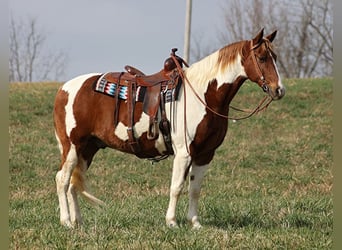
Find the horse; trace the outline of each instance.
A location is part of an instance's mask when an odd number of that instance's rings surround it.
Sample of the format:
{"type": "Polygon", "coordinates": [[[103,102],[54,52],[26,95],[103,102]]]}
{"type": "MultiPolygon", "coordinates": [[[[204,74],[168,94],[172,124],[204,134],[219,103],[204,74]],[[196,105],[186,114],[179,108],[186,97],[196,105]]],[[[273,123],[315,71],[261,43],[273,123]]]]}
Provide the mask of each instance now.
{"type": "MultiPolygon", "coordinates": [[[[263,28],[250,40],[243,40],[225,46],[181,71],[182,79],[178,99],[170,103],[166,103],[166,114],[168,119],[173,119],[171,132],[171,140],[173,157],[173,165],[168,208],[166,212],[166,224],[170,227],[177,227],[176,212],[176,205],[185,181],[189,179],[188,193],[189,199],[187,218],[193,228],[201,228],[198,212],[198,201],[200,196],[201,184],[207,169],[214,156],[216,149],[222,144],[228,129],[228,116],[230,103],[242,85],[247,79],[259,85],[271,100],[280,100],[285,94],[285,88],[281,80],[276,64],[276,55],[273,49],[272,43],[277,34],[277,30],[265,37],[263,28]]],[[[80,75],[64,83],[59,89],[56,94],[53,113],[55,133],[61,155],[61,162],[55,178],[60,212],[60,224],[73,228],[82,224],[82,218],[78,201],[79,193],[93,204],[104,205],[105,203],[91,194],[86,187],[85,173],[92,162],[94,156],[99,149],[107,147],[127,153],[136,155],[140,158],[151,158],[164,155],[166,151],[166,146],[161,133],[155,138],[147,138],[150,117],[144,112],[142,102],[136,102],[133,115],[134,135],[141,149],[140,154],[135,153],[130,144],[127,129],[130,119],[127,114],[128,102],[95,92],[93,88],[94,83],[104,74],[96,73],[80,75]],[[114,124],[114,113],[118,111],[117,122],[114,124]],[[121,105],[116,109],[119,101],[121,105]]]]}

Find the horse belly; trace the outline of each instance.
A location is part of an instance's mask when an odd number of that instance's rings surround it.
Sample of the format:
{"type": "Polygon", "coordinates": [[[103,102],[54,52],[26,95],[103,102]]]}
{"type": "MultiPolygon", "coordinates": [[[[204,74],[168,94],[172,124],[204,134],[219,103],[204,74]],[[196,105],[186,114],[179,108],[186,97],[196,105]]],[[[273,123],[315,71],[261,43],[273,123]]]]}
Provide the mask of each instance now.
{"type": "Polygon", "coordinates": [[[142,112],[140,106],[142,105],[137,105],[135,112],[134,120],[135,120],[133,128],[134,136],[140,148],[139,152],[133,150],[132,146],[130,144],[128,133],[129,127],[128,122],[129,116],[126,109],[126,105],[123,101],[120,105],[119,115],[116,127],[114,119],[115,108],[108,108],[107,111],[96,115],[96,118],[92,121],[97,124],[93,128],[89,127],[89,132],[100,140],[108,147],[127,153],[134,154],[141,158],[151,158],[165,154],[166,149],[162,135],[160,133],[158,138],[154,140],[147,139],[147,133],[149,125],[149,116],[142,112]]]}

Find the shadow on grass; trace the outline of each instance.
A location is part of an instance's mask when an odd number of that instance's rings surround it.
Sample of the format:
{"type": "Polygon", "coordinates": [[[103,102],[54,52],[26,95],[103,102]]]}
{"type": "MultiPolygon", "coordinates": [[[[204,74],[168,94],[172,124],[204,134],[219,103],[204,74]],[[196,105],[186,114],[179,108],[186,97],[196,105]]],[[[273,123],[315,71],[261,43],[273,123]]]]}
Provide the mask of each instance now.
{"type": "Polygon", "coordinates": [[[270,229],[279,227],[284,228],[306,228],[310,230],[315,230],[318,228],[329,231],[332,223],[329,218],[324,218],[318,219],[313,215],[309,215],[304,213],[300,211],[294,211],[291,213],[281,216],[273,214],[268,213],[264,213],[260,210],[251,208],[249,209],[242,209],[239,211],[232,210],[215,207],[210,207],[203,221],[203,224],[222,229],[226,230],[231,229],[235,230],[243,228],[255,228],[270,229]]]}
{"type": "Polygon", "coordinates": [[[223,211],[222,209],[215,208],[211,208],[208,216],[209,218],[205,221],[203,221],[203,224],[222,229],[236,229],[248,227],[267,228],[274,227],[275,223],[270,221],[262,215],[258,214],[254,211],[242,211],[235,213],[231,211],[227,210],[223,211]]]}

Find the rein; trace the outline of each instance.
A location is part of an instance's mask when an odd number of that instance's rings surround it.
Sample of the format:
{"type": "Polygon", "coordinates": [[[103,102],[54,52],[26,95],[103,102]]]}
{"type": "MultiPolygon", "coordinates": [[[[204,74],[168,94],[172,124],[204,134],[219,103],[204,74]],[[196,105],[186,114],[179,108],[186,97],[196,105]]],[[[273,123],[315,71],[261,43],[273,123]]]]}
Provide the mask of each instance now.
{"type": "Polygon", "coordinates": [[[229,117],[227,115],[227,119],[230,119],[236,121],[245,119],[249,118],[255,114],[256,114],[267,109],[267,108],[273,100],[271,97],[267,96],[265,96],[259,103],[255,109],[254,110],[240,109],[233,106],[230,106],[228,107],[236,111],[247,113],[249,113],[248,115],[241,117],[237,118],[229,117]],[[267,100],[268,98],[268,102],[267,100]]]}

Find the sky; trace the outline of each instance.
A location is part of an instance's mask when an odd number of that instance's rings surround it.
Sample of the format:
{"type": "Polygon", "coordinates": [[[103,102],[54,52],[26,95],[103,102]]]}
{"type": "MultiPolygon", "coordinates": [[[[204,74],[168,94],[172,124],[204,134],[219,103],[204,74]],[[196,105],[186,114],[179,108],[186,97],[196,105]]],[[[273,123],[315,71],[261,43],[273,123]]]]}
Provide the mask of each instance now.
{"type": "MultiPolygon", "coordinates": [[[[149,74],[159,71],[163,66],[164,61],[169,55],[172,47],[178,48],[178,55],[183,56],[186,4],[185,0],[168,1],[134,0],[53,0],[9,0],[10,15],[15,19],[20,19],[24,21],[30,18],[35,18],[43,33],[47,35],[46,45],[50,51],[63,51],[68,57],[64,79],[57,79],[64,81],[85,73],[116,71],[122,71],[126,63],[134,66],[149,74]]],[[[223,0],[207,0],[199,1],[193,0],[192,5],[192,17],[191,34],[202,38],[201,42],[206,44],[217,43],[217,33],[224,27],[222,23],[223,18],[222,5],[223,0]]]]}

